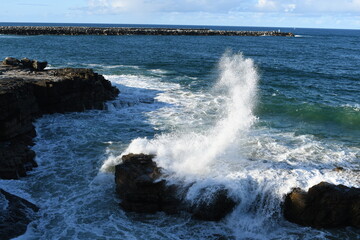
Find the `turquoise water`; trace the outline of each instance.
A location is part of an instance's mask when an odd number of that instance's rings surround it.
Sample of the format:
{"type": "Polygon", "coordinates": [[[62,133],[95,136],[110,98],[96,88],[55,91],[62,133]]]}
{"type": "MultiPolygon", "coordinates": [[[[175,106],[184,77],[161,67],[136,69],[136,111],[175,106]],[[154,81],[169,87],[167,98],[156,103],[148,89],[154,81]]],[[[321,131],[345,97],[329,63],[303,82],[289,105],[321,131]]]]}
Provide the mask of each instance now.
{"type": "MultiPolygon", "coordinates": [[[[105,111],[46,115],[35,122],[38,134],[34,148],[40,166],[27,177],[20,180],[0,181],[0,187],[29,199],[41,207],[39,219],[33,222],[22,239],[218,239],[221,235],[228,239],[357,239],[359,231],[351,228],[328,231],[301,227],[283,220],[280,206],[284,196],[293,187],[308,188],[321,181],[360,187],[360,78],[360,30],[296,29],[281,29],[296,34],[295,38],[269,37],[135,36],[0,36],[0,58],[11,56],[19,58],[25,57],[49,61],[50,68],[71,67],[83,67],[92,68],[102,74],[121,90],[118,99],[108,103],[105,111]],[[113,166],[120,162],[120,155],[129,152],[156,153],[156,162],[167,170],[168,180],[186,184],[193,183],[187,199],[196,201],[202,188],[210,190],[220,184],[225,185],[233,197],[242,202],[227,218],[217,224],[191,220],[187,213],[177,216],[128,214],[119,209],[114,183],[113,166]],[[339,166],[346,168],[346,172],[335,172],[331,170],[339,166]]],[[[215,29],[249,29],[232,27],[205,27],[215,29]]],[[[277,28],[258,28],[257,30],[277,30],[277,28]]]]}

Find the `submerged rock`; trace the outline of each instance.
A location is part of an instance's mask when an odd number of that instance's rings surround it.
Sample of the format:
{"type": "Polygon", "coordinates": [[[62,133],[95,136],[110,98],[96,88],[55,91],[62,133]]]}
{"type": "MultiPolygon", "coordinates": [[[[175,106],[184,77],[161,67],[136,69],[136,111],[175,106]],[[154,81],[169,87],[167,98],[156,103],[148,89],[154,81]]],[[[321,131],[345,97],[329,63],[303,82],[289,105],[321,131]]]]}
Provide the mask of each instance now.
{"type": "Polygon", "coordinates": [[[25,233],[28,224],[33,221],[39,208],[35,205],[26,200],[0,189],[0,239],[4,240],[13,238],[21,235],[25,233]]]}
{"type": "Polygon", "coordinates": [[[228,192],[224,187],[220,187],[215,191],[208,194],[209,189],[203,189],[199,195],[198,201],[190,202],[186,201],[185,196],[187,191],[184,186],[168,185],[166,180],[162,179],[162,174],[160,169],[153,160],[154,155],[136,154],[130,154],[122,156],[122,163],[116,166],[115,178],[116,186],[116,190],[121,200],[120,206],[126,211],[130,211],[142,213],[154,213],[158,211],[163,211],[167,213],[176,213],[182,210],[192,213],[193,218],[202,220],[215,221],[219,221],[235,208],[236,202],[228,196],[228,192]],[[181,195],[178,189],[182,189],[181,195]],[[208,196],[205,199],[204,195],[208,196]]]}
{"type": "Polygon", "coordinates": [[[290,193],[286,195],[284,206],[284,215],[287,220],[301,225],[319,228],[329,228],[349,226],[360,228],[360,189],[356,188],[350,188],[343,185],[336,185],[325,182],[322,182],[310,188],[308,192],[306,192],[298,188],[293,189],[290,193]]]}

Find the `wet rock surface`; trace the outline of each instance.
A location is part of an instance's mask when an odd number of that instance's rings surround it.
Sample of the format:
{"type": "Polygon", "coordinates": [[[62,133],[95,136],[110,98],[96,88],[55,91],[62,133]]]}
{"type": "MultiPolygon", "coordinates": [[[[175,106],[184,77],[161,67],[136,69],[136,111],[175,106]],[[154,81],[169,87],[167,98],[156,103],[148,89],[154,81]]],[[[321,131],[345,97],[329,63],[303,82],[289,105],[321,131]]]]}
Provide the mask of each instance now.
{"type": "Polygon", "coordinates": [[[325,182],[322,182],[310,188],[308,192],[306,192],[298,188],[293,189],[290,193],[286,195],[284,206],[284,215],[287,220],[301,225],[319,228],[332,228],[350,226],[360,228],[360,189],[356,188],[351,188],[341,185],[336,185],[325,182]]]}
{"type": "Polygon", "coordinates": [[[194,203],[190,206],[190,211],[192,214],[194,219],[204,220],[211,221],[218,221],[224,218],[228,214],[232,211],[237,204],[237,202],[228,196],[228,191],[224,187],[220,186],[215,192],[209,193],[211,194],[206,193],[207,189],[203,189],[202,193],[207,196],[204,198],[200,196],[198,201],[194,203]]]}
{"type": "Polygon", "coordinates": [[[83,111],[87,109],[103,109],[105,101],[113,99],[118,95],[119,91],[107,80],[102,76],[94,72],[90,69],[74,69],[70,68],[62,69],[43,70],[47,63],[34,60],[26,59],[18,60],[14,58],[6,58],[0,66],[0,178],[9,179],[16,179],[20,177],[26,176],[26,172],[37,166],[34,159],[35,153],[27,147],[33,144],[32,139],[36,134],[32,123],[34,119],[44,114],[72,112],[73,111],[83,111]]]}
{"type": "Polygon", "coordinates": [[[159,211],[163,211],[167,213],[177,213],[180,211],[189,211],[195,219],[213,221],[219,221],[232,211],[237,203],[229,197],[226,189],[219,187],[217,191],[207,194],[208,189],[204,189],[199,196],[199,201],[192,202],[188,202],[185,197],[187,189],[184,189],[184,186],[170,185],[163,179],[161,170],[152,159],[156,156],[141,154],[130,154],[122,156],[122,163],[116,166],[115,176],[116,190],[121,200],[120,206],[123,210],[142,213],[154,213],[159,211]]]}
{"type": "Polygon", "coordinates": [[[26,200],[9,193],[1,189],[0,190],[0,239],[7,240],[21,235],[25,233],[28,224],[36,217],[36,213],[39,209],[37,206],[26,200]]]}
{"type": "Polygon", "coordinates": [[[116,190],[122,201],[120,204],[124,210],[145,213],[154,213],[158,211],[163,211],[171,213],[177,212],[180,201],[174,194],[174,187],[166,186],[165,180],[161,180],[161,171],[153,160],[154,155],[134,154],[124,155],[122,164],[117,165],[115,174],[116,190]]]}
{"type": "Polygon", "coordinates": [[[102,28],[96,27],[61,27],[39,26],[0,26],[0,34],[23,35],[183,35],[206,36],[279,36],[294,37],[294,33],[275,31],[226,31],[222,30],[200,29],[169,28],[137,28],[115,27],[102,28]]]}

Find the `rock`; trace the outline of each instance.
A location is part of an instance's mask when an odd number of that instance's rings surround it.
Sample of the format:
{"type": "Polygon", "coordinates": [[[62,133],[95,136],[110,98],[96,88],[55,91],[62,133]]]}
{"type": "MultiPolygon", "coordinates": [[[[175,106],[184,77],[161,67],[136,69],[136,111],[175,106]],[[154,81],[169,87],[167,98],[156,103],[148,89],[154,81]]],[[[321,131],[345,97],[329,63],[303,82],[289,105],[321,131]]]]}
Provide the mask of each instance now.
{"type": "MultiPolygon", "coordinates": [[[[193,218],[201,220],[212,221],[219,221],[231,212],[237,204],[233,199],[228,196],[228,190],[221,186],[218,190],[212,193],[210,197],[202,198],[201,199],[201,195],[199,201],[192,205],[191,210],[193,214],[193,218]]],[[[206,191],[206,189],[203,190],[206,191]]]]}
{"type": "Polygon", "coordinates": [[[308,192],[306,192],[298,188],[293,189],[290,193],[286,195],[284,206],[284,217],[290,221],[301,225],[319,228],[331,228],[349,226],[360,228],[360,189],[356,188],[350,188],[343,185],[336,185],[325,182],[322,182],[310,188],[308,192]]]}
{"type": "Polygon", "coordinates": [[[36,218],[36,212],[40,209],[35,205],[26,200],[0,189],[0,239],[11,239],[21,235],[25,233],[28,224],[36,218]]]}
{"type": "Polygon", "coordinates": [[[292,37],[296,36],[292,33],[276,31],[234,31],[216,30],[201,28],[202,29],[187,28],[189,29],[181,28],[138,28],[116,27],[112,27],[108,28],[104,27],[69,27],[33,26],[0,26],[0,34],[31,35],[177,35],[210,36],[275,36],[292,37]]]}
{"type": "Polygon", "coordinates": [[[42,71],[46,68],[47,64],[47,62],[42,62],[35,60],[31,60],[27,58],[24,58],[19,61],[18,59],[10,57],[4,58],[3,65],[15,66],[18,66],[22,68],[29,69],[33,71],[42,71]]]}
{"type": "Polygon", "coordinates": [[[342,167],[336,167],[332,170],[336,172],[341,172],[346,170],[342,167]]]}
{"type": "Polygon", "coordinates": [[[103,109],[105,101],[114,99],[119,94],[119,90],[111,85],[111,83],[102,76],[89,69],[55,69],[35,72],[36,74],[29,69],[24,68],[31,60],[22,59],[21,64],[25,66],[18,66],[0,65],[0,174],[0,178],[15,179],[26,176],[26,171],[30,170],[37,165],[34,159],[34,152],[29,150],[28,146],[33,144],[32,139],[36,134],[32,121],[43,114],[60,113],[78,111],[83,111],[87,109],[103,109]]]}
{"type": "Polygon", "coordinates": [[[45,69],[47,65],[47,64],[46,60],[45,62],[40,62],[36,60],[35,59],[32,63],[32,69],[36,71],[41,71],[45,69]]]}
{"type": "Polygon", "coordinates": [[[26,68],[32,68],[33,62],[34,61],[27,58],[22,58],[20,62],[23,67],[26,68]]]}
{"type": "Polygon", "coordinates": [[[194,218],[202,220],[215,221],[219,221],[229,213],[237,203],[228,196],[228,191],[222,186],[213,191],[210,198],[204,198],[205,194],[207,197],[209,189],[203,189],[199,196],[199,201],[193,204],[186,201],[185,197],[187,189],[180,186],[172,185],[168,185],[165,179],[161,179],[161,170],[153,160],[154,155],[136,154],[129,154],[122,157],[122,163],[116,166],[115,176],[116,190],[121,200],[120,206],[126,211],[130,211],[142,213],[154,213],[159,211],[163,211],[167,213],[176,213],[183,209],[193,214],[194,218]],[[179,189],[182,189],[182,194],[179,193],[179,189]]]}
{"type": "Polygon", "coordinates": [[[122,200],[120,205],[124,210],[145,213],[154,213],[158,211],[173,212],[173,213],[177,212],[178,203],[179,201],[176,197],[172,195],[172,187],[166,186],[165,181],[160,179],[161,171],[153,160],[154,156],[152,155],[136,154],[130,154],[122,157],[123,162],[116,166],[115,179],[117,192],[122,200]]]}
{"type": "Polygon", "coordinates": [[[21,63],[20,62],[18,59],[11,57],[6,57],[3,62],[4,65],[17,66],[21,63]]]}

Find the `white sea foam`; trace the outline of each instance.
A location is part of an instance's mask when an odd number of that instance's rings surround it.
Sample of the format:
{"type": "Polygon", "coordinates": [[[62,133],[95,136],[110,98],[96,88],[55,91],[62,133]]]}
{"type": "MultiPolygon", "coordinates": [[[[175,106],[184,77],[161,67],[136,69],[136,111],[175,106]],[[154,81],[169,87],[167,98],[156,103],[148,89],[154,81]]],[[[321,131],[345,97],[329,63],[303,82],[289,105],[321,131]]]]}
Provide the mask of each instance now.
{"type": "Polygon", "coordinates": [[[345,104],[341,106],[351,108],[356,111],[360,111],[360,104],[358,103],[355,103],[351,104],[345,104]]]}
{"type": "MultiPolygon", "coordinates": [[[[158,135],[153,139],[141,138],[134,139],[125,151],[119,156],[111,155],[101,168],[106,172],[121,161],[121,155],[129,153],[148,153],[155,154],[157,163],[167,171],[168,181],[179,181],[183,184],[192,183],[186,197],[190,201],[196,201],[207,196],[200,193],[202,189],[207,189],[209,193],[221,185],[228,189],[232,197],[241,203],[227,219],[226,226],[232,230],[237,239],[249,238],[254,239],[275,238],[288,239],[292,232],[296,236],[300,232],[283,220],[280,206],[284,196],[294,187],[308,188],[322,181],[351,186],[360,186],[360,179],[353,171],[338,173],[331,170],[338,165],[350,169],[358,168],[359,148],[347,148],[338,143],[324,142],[311,135],[297,135],[292,132],[286,132],[253,126],[257,120],[252,111],[256,103],[256,99],[258,76],[255,65],[251,59],[244,58],[241,54],[226,53],[219,62],[219,79],[213,90],[208,93],[188,92],[180,86],[166,85],[156,81],[157,88],[162,90],[154,96],[157,101],[172,104],[152,111],[146,115],[153,126],[164,124],[169,132],[158,135]],[[284,235],[278,231],[285,231],[284,235]]],[[[308,233],[301,233],[304,238],[310,238],[315,235],[321,237],[323,232],[313,230],[308,233]]],[[[131,83],[121,80],[123,84],[133,84],[151,88],[152,81],[144,83],[131,83]]]]}
{"type": "Polygon", "coordinates": [[[29,225],[28,231],[21,239],[216,239],[222,236],[238,239],[327,239],[326,231],[299,227],[285,221],[282,217],[280,205],[284,195],[293,187],[307,188],[321,181],[344,184],[350,186],[360,186],[359,176],[352,171],[336,172],[330,170],[336,166],[352,169],[359,168],[359,148],[349,148],[339,143],[319,139],[311,135],[298,135],[294,133],[258,126],[259,119],[253,114],[256,98],[258,77],[254,63],[240,54],[226,53],[220,61],[218,82],[211,91],[191,91],[179,84],[163,81],[161,73],[153,74],[140,70],[138,74],[109,75],[105,76],[122,91],[117,100],[109,102],[107,111],[90,111],[79,113],[46,115],[35,123],[37,132],[35,149],[39,167],[29,174],[31,178],[13,181],[0,180],[3,189],[29,199],[40,207],[39,218],[29,225]],[[150,216],[126,214],[120,210],[114,189],[113,174],[109,173],[120,160],[123,153],[157,153],[156,162],[166,170],[168,180],[192,184],[186,196],[190,202],[210,196],[199,192],[205,188],[209,194],[220,186],[225,186],[233,198],[241,202],[225,220],[218,223],[194,222],[187,216],[168,216],[162,213],[150,216]],[[133,136],[150,136],[135,139],[128,145],[133,136]],[[159,128],[162,133],[150,139],[159,128]]]}

